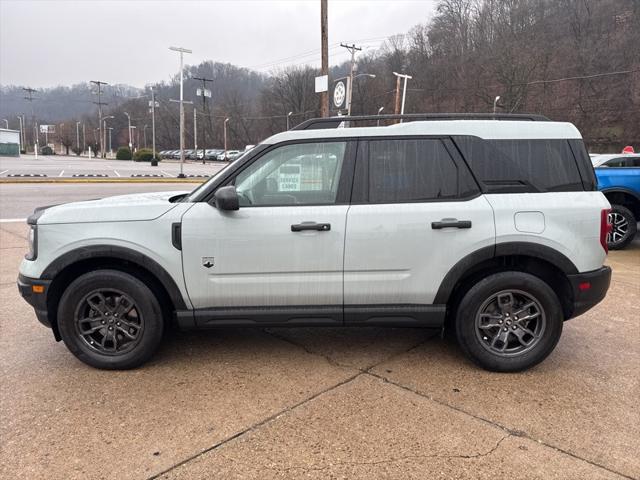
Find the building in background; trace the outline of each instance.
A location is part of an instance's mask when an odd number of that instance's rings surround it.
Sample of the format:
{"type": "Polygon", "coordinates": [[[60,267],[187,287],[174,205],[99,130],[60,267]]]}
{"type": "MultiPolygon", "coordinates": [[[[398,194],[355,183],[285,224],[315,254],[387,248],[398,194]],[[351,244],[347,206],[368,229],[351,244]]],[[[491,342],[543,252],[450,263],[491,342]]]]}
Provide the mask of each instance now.
{"type": "Polygon", "coordinates": [[[5,156],[20,157],[20,131],[0,128],[0,156],[5,156]]]}

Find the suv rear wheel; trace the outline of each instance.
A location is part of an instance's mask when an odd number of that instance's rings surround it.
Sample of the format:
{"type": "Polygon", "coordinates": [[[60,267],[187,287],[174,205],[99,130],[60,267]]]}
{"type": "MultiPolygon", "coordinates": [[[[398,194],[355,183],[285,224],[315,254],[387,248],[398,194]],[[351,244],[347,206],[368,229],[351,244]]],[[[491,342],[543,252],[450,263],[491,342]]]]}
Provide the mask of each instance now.
{"type": "Polygon", "coordinates": [[[546,358],[555,347],[561,335],[564,319],[560,303],[552,289],[543,281],[537,277],[523,272],[502,272],[487,277],[477,283],[465,294],[457,310],[456,325],[456,335],[461,348],[470,359],[487,370],[503,372],[519,371],[532,367],[546,358]]]}
{"type": "Polygon", "coordinates": [[[612,228],[611,233],[608,234],[607,241],[609,249],[614,250],[624,249],[634,238],[637,230],[637,223],[634,214],[627,207],[613,204],[609,215],[612,228]]]}
{"type": "Polygon", "coordinates": [[[163,318],[160,306],[155,296],[147,286],[135,277],[126,273],[114,270],[98,270],[80,276],[67,287],[60,301],[58,311],[58,325],[62,339],[72,353],[83,362],[97,368],[108,369],[127,369],[136,367],[148,360],[158,347],[163,334],[163,318]]]}

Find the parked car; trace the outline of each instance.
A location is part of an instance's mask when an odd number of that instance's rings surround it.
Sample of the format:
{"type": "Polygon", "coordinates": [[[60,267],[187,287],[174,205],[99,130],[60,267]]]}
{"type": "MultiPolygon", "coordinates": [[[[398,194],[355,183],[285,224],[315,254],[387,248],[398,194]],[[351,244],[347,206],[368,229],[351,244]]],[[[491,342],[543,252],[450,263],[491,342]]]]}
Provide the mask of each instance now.
{"type": "Polygon", "coordinates": [[[206,152],[205,158],[208,160],[216,160],[218,155],[224,151],[220,149],[207,149],[206,152]]]}
{"type": "Polygon", "coordinates": [[[217,160],[220,161],[231,161],[235,159],[240,153],[240,151],[238,150],[227,150],[225,153],[224,149],[219,155],[218,153],[217,160]]]}
{"type": "Polygon", "coordinates": [[[425,121],[409,121],[385,127],[329,128],[350,118],[310,120],[267,139],[192,192],[145,193],[38,208],[29,218],[29,252],[21,263],[18,284],[22,296],[34,307],[38,319],[82,361],[97,368],[124,369],[141,365],[154,354],[170,322],[185,330],[230,326],[406,326],[453,330],[465,354],[480,366],[493,371],[520,371],[539,363],[552,352],[560,338],[564,322],[587,311],[603,299],[609,287],[611,270],[605,265],[610,205],[598,186],[579,131],[570,123],[544,121],[538,116],[506,115],[436,117],[425,115],[425,121]]]}
{"type": "Polygon", "coordinates": [[[637,232],[637,224],[640,219],[640,154],[630,153],[614,154],[599,155],[592,157],[599,188],[611,204],[611,215],[612,230],[608,237],[608,244],[610,249],[625,249],[633,240],[637,232]]]}

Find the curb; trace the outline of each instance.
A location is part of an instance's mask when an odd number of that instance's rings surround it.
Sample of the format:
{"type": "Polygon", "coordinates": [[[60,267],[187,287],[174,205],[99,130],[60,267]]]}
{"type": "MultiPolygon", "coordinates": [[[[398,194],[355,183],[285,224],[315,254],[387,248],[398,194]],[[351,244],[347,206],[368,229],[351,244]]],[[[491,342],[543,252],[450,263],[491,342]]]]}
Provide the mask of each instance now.
{"type": "Polygon", "coordinates": [[[179,178],[171,177],[156,178],[152,177],[136,177],[132,178],[118,177],[100,178],[102,177],[77,177],[73,178],[69,177],[14,177],[8,178],[3,176],[0,180],[0,184],[29,184],[60,183],[64,184],[73,183],[196,183],[198,184],[203,183],[209,179],[209,177],[188,177],[183,179],[179,178]]]}

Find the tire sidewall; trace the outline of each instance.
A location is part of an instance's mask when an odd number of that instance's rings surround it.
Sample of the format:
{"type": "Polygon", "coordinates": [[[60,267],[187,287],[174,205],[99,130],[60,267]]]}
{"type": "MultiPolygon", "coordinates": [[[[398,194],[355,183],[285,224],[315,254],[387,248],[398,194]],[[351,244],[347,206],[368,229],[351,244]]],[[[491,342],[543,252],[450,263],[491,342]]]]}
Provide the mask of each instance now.
{"type": "Polygon", "coordinates": [[[608,243],[608,248],[611,250],[620,250],[626,248],[633,240],[636,234],[637,230],[637,222],[632,212],[627,208],[621,205],[617,205],[613,204],[611,209],[611,213],[616,213],[621,215],[627,220],[628,224],[628,229],[627,234],[621,241],[614,243],[608,243]]]}
{"type": "Polygon", "coordinates": [[[553,290],[544,281],[537,277],[523,272],[512,271],[494,274],[481,280],[468,290],[461,302],[458,309],[456,319],[456,336],[461,347],[470,359],[480,366],[491,371],[508,372],[514,372],[524,370],[538,364],[550,354],[557,344],[562,332],[564,318],[559,300],[553,290]],[[509,289],[521,290],[534,296],[540,303],[546,318],[546,325],[543,337],[532,349],[514,357],[501,357],[491,353],[482,345],[475,332],[475,317],[484,301],[498,292],[509,289]]]}
{"type": "Polygon", "coordinates": [[[127,369],[136,367],[148,360],[158,347],[163,333],[163,318],[160,306],[155,296],[145,284],[135,277],[129,274],[114,270],[98,270],[80,276],[69,285],[62,296],[58,308],[58,325],[61,337],[69,350],[82,361],[94,367],[104,369],[127,369]],[[115,356],[103,355],[91,349],[78,334],[75,327],[75,313],[79,303],[90,293],[96,290],[113,288],[122,291],[131,297],[140,311],[144,320],[144,327],[140,341],[131,351],[115,356]]]}

